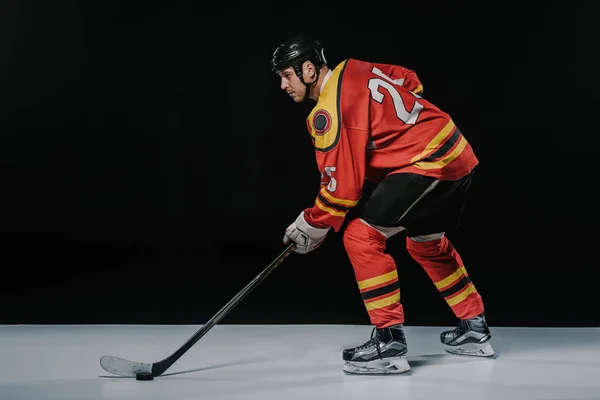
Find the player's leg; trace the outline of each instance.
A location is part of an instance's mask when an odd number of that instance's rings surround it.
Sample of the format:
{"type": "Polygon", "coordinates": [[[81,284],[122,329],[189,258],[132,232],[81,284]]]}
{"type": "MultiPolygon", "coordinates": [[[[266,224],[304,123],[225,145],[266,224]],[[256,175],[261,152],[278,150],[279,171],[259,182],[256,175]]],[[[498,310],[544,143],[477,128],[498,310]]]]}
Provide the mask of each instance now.
{"type": "Polygon", "coordinates": [[[384,233],[369,225],[359,218],[350,220],[344,231],[344,245],[354,270],[359,290],[370,320],[374,328],[370,339],[362,345],[343,351],[344,371],[352,373],[401,373],[410,369],[405,357],[407,348],[402,325],[404,321],[404,314],[402,305],[400,301],[400,289],[396,264],[390,255],[385,252],[387,238],[384,233]]]}
{"type": "Polygon", "coordinates": [[[370,320],[374,328],[371,338],[366,343],[355,348],[343,350],[344,371],[356,373],[401,373],[410,369],[405,357],[407,350],[406,341],[403,330],[404,314],[400,298],[400,288],[395,260],[386,252],[387,239],[405,229],[396,223],[432,185],[435,180],[410,174],[397,174],[384,179],[366,199],[356,217],[350,218],[344,232],[344,245],[354,270],[360,293],[370,320]]]}
{"type": "Polygon", "coordinates": [[[459,321],[457,328],[441,333],[441,340],[446,351],[456,354],[487,356],[495,355],[491,343],[491,334],[485,319],[482,299],[468,274],[461,256],[446,236],[444,232],[457,229],[466,200],[472,178],[472,174],[461,180],[452,182],[440,182],[432,192],[406,216],[407,233],[406,238],[406,247],[409,253],[424,269],[459,321]]]}
{"type": "Polygon", "coordinates": [[[459,254],[445,235],[441,233],[436,235],[421,235],[407,238],[407,250],[415,260],[420,263],[460,322],[455,329],[442,332],[441,339],[446,351],[454,354],[484,356],[494,356],[494,351],[491,345],[491,333],[484,316],[484,306],[481,298],[469,276],[459,254]]]}

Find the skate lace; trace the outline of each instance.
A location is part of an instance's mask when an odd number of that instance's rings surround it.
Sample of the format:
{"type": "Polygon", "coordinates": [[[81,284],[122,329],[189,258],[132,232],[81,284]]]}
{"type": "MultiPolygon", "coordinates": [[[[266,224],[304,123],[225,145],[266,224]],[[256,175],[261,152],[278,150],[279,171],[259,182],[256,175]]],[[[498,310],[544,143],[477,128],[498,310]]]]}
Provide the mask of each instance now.
{"type": "Polygon", "coordinates": [[[460,336],[457,329],[455,327],[454,329],[446,332],[444,332],[444,338],[449,339],[451,339],[455,337],[460,336]]]}
{"type": "Polygon", "coordinates": [[[452,339],[458,337],[462,335],[468,330],[468,326],[464,327],[464,322],[461,321],[455,328],[449,331],[445,332],[444,336],[448,339],[452,339]]]}
{"type": "Polygon", "coordinates": [[[376,333],[376,328],[373,328],[371,335],[371,337],[367,342],[362,345],[357,347],[357,350],[362,350],[374,345],[376,346],[378,353],[380,352],[380,348],[379,344],[380,342],[378,337],[376,333]]]}

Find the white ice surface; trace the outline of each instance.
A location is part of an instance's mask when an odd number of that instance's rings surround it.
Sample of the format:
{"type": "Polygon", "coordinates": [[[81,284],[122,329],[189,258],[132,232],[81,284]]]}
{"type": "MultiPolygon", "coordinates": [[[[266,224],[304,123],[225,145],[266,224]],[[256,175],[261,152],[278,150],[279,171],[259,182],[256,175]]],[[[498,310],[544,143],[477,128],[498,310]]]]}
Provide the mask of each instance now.
{"type": "Polygon", "coordinates": [[[341,350],[365,342],[371,334],[370,326],[322,325],[216,325],[162,376],[147,382],[111,375],[101,368],[99,361],[103,355],[112,355],[135,361],[152,363],[161,360],[179,348],[200,326],[181,325],[145,326],[109,325],[63,326],[0,325],[0,400],[51,400],[142,399],[146,400],[239,399],[283,400],[336,399],[402,400],[419,399],[446,400],[515,400],[554,399],[585,400],[600,399],[600,328],[520,328],[492,327],[493,344],[498,356],[493,360],[445,354],[439,342],[439,331],[451,327],[405,327],[409,347],[408,360],[412,367],[411,374],[403,376],[361,376],[345,375],[342,370],[341,350]]]}

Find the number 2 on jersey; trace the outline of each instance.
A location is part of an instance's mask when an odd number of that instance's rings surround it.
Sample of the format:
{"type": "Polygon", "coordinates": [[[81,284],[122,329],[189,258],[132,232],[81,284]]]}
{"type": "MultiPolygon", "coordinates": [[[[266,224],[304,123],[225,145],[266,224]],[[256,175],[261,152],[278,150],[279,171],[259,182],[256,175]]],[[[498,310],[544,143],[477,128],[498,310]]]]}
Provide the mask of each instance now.
{"type": "MultiPolygon", "coordinates": [[[[406,108],[404,101],[402,97],[393,84],[393,80],[382,73],[382,71],[375,67],[371,71],[382,78],[373,78],[369,80],[368,86],[370,90],[372,98],[379,103],[382,103],[385,95],[378,90],[381,88],[385,89],[389,94],[391,96],[397,117],[406,124],[415,124],[421,111],[424,107],[415,100],[412,110],[409,112],[406,108]]],[[[416,99],[418,96],[410,92],[416,99]]]]}

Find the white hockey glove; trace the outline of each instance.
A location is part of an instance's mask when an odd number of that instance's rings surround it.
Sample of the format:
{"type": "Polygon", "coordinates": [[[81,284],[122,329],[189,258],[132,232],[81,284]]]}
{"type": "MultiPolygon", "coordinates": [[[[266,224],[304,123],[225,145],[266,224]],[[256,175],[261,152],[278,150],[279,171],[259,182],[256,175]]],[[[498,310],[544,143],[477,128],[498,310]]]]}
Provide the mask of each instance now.
{"type": "Polygon", "coordinates": [[[283,240],[284,244],[288,244],[292,241],[296,243],[295,252],[302,254],[307,253],[317,248],[325,239],[330,228],[319,228],[309,225],[304,218],[304,211],[302,211],[297,218],[286,230],[283,240]]]}

